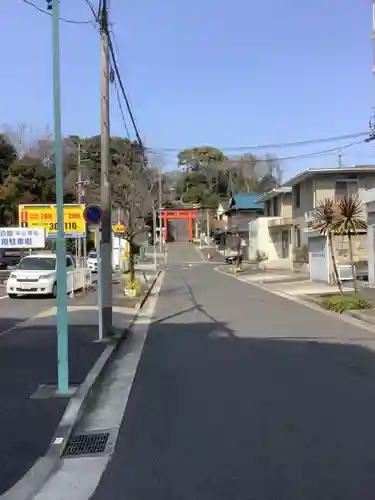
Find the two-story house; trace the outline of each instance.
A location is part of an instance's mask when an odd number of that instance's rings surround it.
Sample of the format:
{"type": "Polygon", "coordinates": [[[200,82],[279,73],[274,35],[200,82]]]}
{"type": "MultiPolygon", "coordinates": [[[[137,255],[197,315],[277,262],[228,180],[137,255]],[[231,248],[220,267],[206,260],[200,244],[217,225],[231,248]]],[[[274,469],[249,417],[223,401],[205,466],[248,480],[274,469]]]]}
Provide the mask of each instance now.
{"type": "Polygon", "coordinates": [[[257,201],[260,195],[259,193],[240,193],[232,196],[231,200],[230,200],[228,209],[226,210],[225,215],[227,218],[227,229],[235,231],[244,232],[247,234],[249,222],[264,214],[264,209],[263,204],[257,201]]]}
{"type": "MultiPolygon", "coordinates": [[[[292,214],[293,220],[292,241],[293,251],[295,255],[303,245],[308,245],[310,259],[314,257],[314,274],[313,279],[325,279],[330,276],[328,252],[326,240],[314,227],[314,216],[317,205],[327,197],[338,200],[347,195],[357,195],[363,199],[366,190],[375,187],[375,165],[360,165],[348,167],[309,169],[297,175],[283,185],[292,189],[292,214]]],[[[347,238],[336,236],[334,240],[334,249],[338,264],[347,264],[349,260],[348,243],[347,238]]],[[[354,239],[354,258],[358,263],[367,259],[368,255],[365,235],[357,235],[354,239]]]]}
{"type": "Polygon", "coordinates": [[[260,217],[254,220],[249,223],[249,259],[252,260],[256,259],[258,253],[266,255],[267,259],[263,264],[264,267],[283,268],[291,268],[293,260],[292,257],[292,229],[293,225],[292,214],[292,187],[282,186],[273,189],[258,199],[257,202],[264,204],[264,217],[260,217]]]}

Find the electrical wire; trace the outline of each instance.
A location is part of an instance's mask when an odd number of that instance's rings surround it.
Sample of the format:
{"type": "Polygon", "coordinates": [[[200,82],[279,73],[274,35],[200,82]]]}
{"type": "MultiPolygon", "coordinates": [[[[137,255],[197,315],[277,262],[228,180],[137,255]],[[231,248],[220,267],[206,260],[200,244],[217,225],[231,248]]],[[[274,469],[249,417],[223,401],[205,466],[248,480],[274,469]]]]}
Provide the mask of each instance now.
{"type": "MultiPolygon", "coordinates": [[[[290,156],[282,157],[276,157],[271,156],[264,158],[254,157],[246,159],[246,157],[238,158],[229,157],[227,161],[233,164],[239,163],[243,164],[247,161],[250,163],[266,163],[272,161],[282,161],[299,159],[312,157],[322,155],[327,155],[341,151],[341,150],[356,146],[356,145],[365,144],[369,142],[366,138],[365,140],[358,141],[346,144],[338,147],[315,151],[307,153],[290,156]]],[[[151,148],[145,148],[147,153],[151,153],[155,155],[160,154],[160,155],[164,154],[163,152],[154,150],[151,148]]],[[[225,164],[225,161],[221,162],[225,164]]]]}
{"type": "MultiPolygon", "coordinates": [[[[242,146],[236,146],[220,147],[221,150],[226,151],[247,151],[263,149],[273,149],[294,147],[298,147],[306,145],[318,144],[325,143],[341,141],[341,140],[354,139],[360,137],[368,137],[370,133],[366,132],[360,132],[356,133],[348,134],[345,135],[321,138],[299,141],[290,142],[273,144],[269,144],[242,146]]],[[[172,148],[162,147],[158,148],[156,147],[152,149],[156,152],[158,151],[163,152],[168,152],[172,153],[181,151],[177,148],[172,148]]]]}
{"type": "MultiPolygon", "coordinates": [[[[107,19],[103,19],[103,4],[100,0],[99,9],[99,15],[95,15],[93,7],[89,0],[84,0],[88,5],[101,29],[105,29],[107,34],[111,61],[114,72],[117,78],[118,83],[120,87],[122,95],[125,101],[126,107],[138,142],[141,150],[144,151],[144,147],[135,118],[131,108],[130,102],[124,87],[119,69],[117,62],[112,40],[111,34],[108,28],[108,23],[107,19]]],[[[120,106],[120,111],[123,117],[124,125],[126,123],[123,111],[122,106],[120,106]]],[[[118,91],[118,87],[116,87],[116,93],[118,93],[119,105],[120,103],[120,97],[118,91]]],[[[125,125],[128,135],[130,135],[127,128],[127,125],[125,125]]]]}
{"type": "Polygon", "coordinates": [[[118,81],[114,80],[114,85],[118,103],[122,120],[124,124],[125,130],[127,134],[128,137],[130,137],[130,135],[129,130],[127,125],[123,108],[120,97],[119,89],[118,88],[117,82],[118,81]]]}
{"type": "MultiPolygon", "coordinates": [[[[340,151],[360,144],[364,144],[368,142],[367,140],[363,140],[354,142],[338,147],[323,150],[315,151],[308,153],[291,156],[285,157],[277,157],[261,158],[249,159],[249,162],[262,163],[266,163],[272,161],[282,161],[299,159],[312,157],[322,155],[326,155],[340,151]]],[[[242,163],[246,162],[246,158],[235,158],[233,159],[229,158],[230,163],[242,163]]]]}
{"type": "MultiPolygon", "coordinates": [[[[32,7],[38,11],[42,13],[47,15],[52,16],[52,13],[43,9],[44,8],[39,7],[29,0],[22,0],[24,3],[32,7]]],[[[94,24],[90,21],[81,21],[68,19],[61,17],[60,16],[59,20],[66,23],[79,25],[88,24],[94,24]]]]}
{"type": "Polygon", "coordinates": [[[96,13],[94,8],[90,0],[84,0],[86,4],[89,8],[96,22],[98,22],[99,18],[98,14],[99,14],[100,10],[100,6],[98,10],[99,12],[97,13],[96,13]]]}
{"type": "Polygon", "coordinates": [[[125,90],[119,70],[114,51],[113,46],[112,40],[109,32],[107,32],[108,38],[108,42],[110,54],[113,66],[121,91],[123,97],[125,101],[126,106],[132,125],[136,135],[137,140],[141,149],[145,148],[144,147],[135,119],[134,115],[131,108],[130,103],[125,90]]]}
{"type": "MultiPolygon", "coordinates": [[[[112,37],[112,41],[114,49],[117,59],[119,59],[119,53],[118,44],[117,44],[115,32],[114,32],[112,28],[110,31],[112,37]]],[[[127,94],[127,98],[130,106],[133,107],[128,92],[127,94]]],[[[139,129],[138,123],[137,126],[139,129]]]]}

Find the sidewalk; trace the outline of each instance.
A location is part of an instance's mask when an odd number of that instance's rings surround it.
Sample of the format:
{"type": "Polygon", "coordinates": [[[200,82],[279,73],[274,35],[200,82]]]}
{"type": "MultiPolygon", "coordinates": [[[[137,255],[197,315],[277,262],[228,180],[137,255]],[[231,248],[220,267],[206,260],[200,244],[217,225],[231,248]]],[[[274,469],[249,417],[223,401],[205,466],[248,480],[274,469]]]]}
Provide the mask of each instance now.
{"type": "MultiPolygon", "coordinates": [[[[69,398],[30,399],[41,385],[57,385],[57,367],[56,308],[53,307],[25,321],[12,331],[0,337],[0,483],[0,496],[20,479],[38,459],[46,453],[52,438],[69,401],[69,398]]],[[[105,348],[105,344],[94,342],[98,337],[97,293],[93,292],[69,302],[69,356],[70,384],[74,386],[80,385],[105,348]]],[[[134,312],[133,303],[130,307],[120,288],[120,283],[113,286],[113,324],[116,329],[124,330],[133,318],[134,312]]]]}

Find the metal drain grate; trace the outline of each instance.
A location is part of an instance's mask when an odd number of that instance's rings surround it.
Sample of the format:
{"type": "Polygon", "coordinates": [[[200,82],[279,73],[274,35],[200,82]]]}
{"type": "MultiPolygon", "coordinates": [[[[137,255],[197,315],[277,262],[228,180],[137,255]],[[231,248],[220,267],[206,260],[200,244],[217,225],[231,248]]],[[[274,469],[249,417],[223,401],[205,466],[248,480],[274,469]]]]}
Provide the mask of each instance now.
{"type": "Polygon", "coordinates": [[[101,432],[99,433],[81,434],[72,437],[69,441],[66,449],[64,455],[65,457],[69,457],[81,455],[96,454],[105,452],[107,443],[111,432],[101,432]]]}

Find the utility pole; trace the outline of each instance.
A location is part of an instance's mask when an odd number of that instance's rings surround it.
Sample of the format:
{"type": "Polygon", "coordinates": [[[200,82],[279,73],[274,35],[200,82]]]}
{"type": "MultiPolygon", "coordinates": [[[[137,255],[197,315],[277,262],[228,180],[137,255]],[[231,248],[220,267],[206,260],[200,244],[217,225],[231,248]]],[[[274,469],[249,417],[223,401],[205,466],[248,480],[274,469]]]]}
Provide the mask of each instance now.
{"type": "Polygon", "coordinates": [[[156,230],[157,222],[156,211],[155,202],[153,205],[153,249],[154,259],[155,273],[157,270],[157,259],[156,240],[156,236],[157,232],[156,230]]]}
{"type": "Polygon", "coordinates": [[[52,11],[52,37],[53,59],[53,96],[54,120],[55,175],[56,191],[57,226],[56,249],[57,291],[57,323],[58,377],[58,393],[63,394],[69,394],[69,371],[68,348],[68,325],[67,292],[66,253],[66,245],[64,231],[64,197],[62,151],[61,97],[60,78],[60,51],[59,28],[59,0],[47,0],[47,9],[52,11]]]}
{"type": "Polygon", "coordinates": [[[110,187],[109,182],[110,160],[110,134],[109,111],[109,54],[108,11],[108,4],[107,0],[103,0],[100,16],[101,28],[100,26],[101,46],[101,182],[100,203],[103,213],[103,217],[101,229],[100,248],[101,263],[99,277],[100,283],[99,292],[101,295],[101,310],[103,325],[103,335],[106,336],[110,335],[112,327],[112,240],[110,187]]]}
{"type": "Polygon", "coordinates": [[[338,163],[338,167],[341,168],[343,167],[342,154],[341,150],[339,150],[337,159],[338,163]]]}
{"type": "MultiPolygon", "coordinates": [[[[77,202],[78,204],[82,204],[84,202],[82,198],[83,198],[82,193],[82,182],[81,159],[81,145],[79,141],[77,151],[77,202]]],[[[81,267],[82,263],[81,261],[82,259],[82,238],[78,237],[77,241],[78,245],[78,250],[77,250],[79,266],[81,267]]],[[[84,266],[85,268],[85,263],[84,266]]]]}
{"type": "MultiPolygon", "coordinates": [[[[162,206],[162,177],[161,168],[159,168],[159,194],[158,198],[159,204],[159,249],[161,254],[163,251],[163,243],[164,234],[163,227],[162,206]]],[[[165,227],[165,236],[167,233],[167,227],[165,227]]]]}

